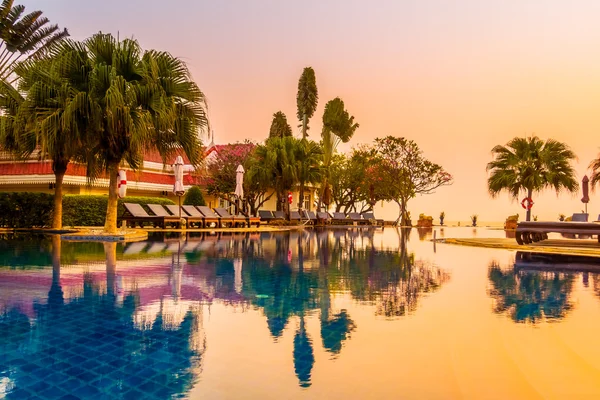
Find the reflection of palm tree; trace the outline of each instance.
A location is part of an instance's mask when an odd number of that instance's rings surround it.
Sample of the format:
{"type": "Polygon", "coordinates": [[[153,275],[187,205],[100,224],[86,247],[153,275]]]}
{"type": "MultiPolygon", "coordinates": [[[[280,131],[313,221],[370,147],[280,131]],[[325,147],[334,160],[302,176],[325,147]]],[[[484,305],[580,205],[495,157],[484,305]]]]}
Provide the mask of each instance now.
{"type": "MultiPolygon", "coordinates": [[[[30,326],[26,317],[20,314],[8,314],[11,330],[4,330],[2,324],[4,317],[0,315],[0,333],[20,331],[20,339],[13,334],[7,347],[2,346],[2,339],[0,334],[0,364],[7,366],[16,388],[7,394],[7,398],[23,398],[27,392],[38,392],[47,390],[58,393],[66,389],[80,399],[95,398],[100,396],[144,398],[146,393],[152,393],[159,398],[169,398],[187,393],[195,382],[204,348],[204,343],[200,347],[192,346],[194,339],[199,334],[198,311],[189,310],[178,327],[166,327],[162,313],[158,315],[151,329],[143,330],[135,328],[133,316],[140,300],[133,294],[127,295],[120,307],[114,300],[114,296],[102,293],[100,287],[95,285],[91,274],[85,274],[83,297],[73,298],[67,303],[56,301],[55,293],[62,293],[58,276],[60,268],[53,268],[53,283],[50,291],[48,304],[35,304],[36,324],[30,326]],[[21,344],[15,347],[17,338],[21,344]]],[[[60,246],[54,248],[53,259],[60,260],[60,246]]]]}
{"type": "Polygon", "coordinates": [[[321,319],[321,335],[323,343],[323,347],[328,351],[335,354],[339,354],[342,347],[342,342],[348,338],[350,333],[357,327],[344,308],[340,313],[336,314],[330,319],[321,319]]]}
{"type": "Polygon", "coordinates": [[[423,261],[415,261],[414,254],[407,251],[407,231],[400,231],[400,251],[375,251],[372,237],[363,242],[346,231],[318,232],[317,249],[320,257],[318,269],[308,268],[303,257],[311,252],[305,248],[306,236],[298,237],[298,268],[294,269],[287,261],[286,253],[290,242],[290,232],[276,236],[276,255],[271,259],[253,258],[252,262],[244,263],[243,274],[243,293],[254,305],[263,309],[271,335],[275,338],[279,338],[291,317],[298,316],[300,323],[294,337],[294,367],[301,386],[310,386],[310,375],[314,362],[313,343],[306,331],[306,312],[320,308],[320,332],[324,350],[337,355],[356,326],[346,310],[332,311],[332,292],[347,292],[355,299],[377,304],[377,313],[391,317],[403,315],[416,309],[417,301],[422,294],[435,291],[450,277],[447,273],[423,261]]]}
{"type": "Polygon", "coordinates": [[[572,304],[569,299],[574,278],[573,274],[566,274],[551,272],[539,272],[515,271],[514,269],[502,270],[497,262],[492,261],[489,266],[489,277],[492,287],[489,294],[495,300],[494,313],[507,313],[516,322],[528,322],[537,323],[541,318],[554,319],[562,319],[572,308],[572,304]]]}
{"type": "Polygon", "coordinates": [[[299,380],[301,387],[309,387],[311,384],[310,380],[311,376],[311,372],[315,361],[312,345],[312,341],[306,331],[304,315],[301,315],[300,320],[300,325],[294,337],[294,345],[293,356],[295,372],[299,380]]]}

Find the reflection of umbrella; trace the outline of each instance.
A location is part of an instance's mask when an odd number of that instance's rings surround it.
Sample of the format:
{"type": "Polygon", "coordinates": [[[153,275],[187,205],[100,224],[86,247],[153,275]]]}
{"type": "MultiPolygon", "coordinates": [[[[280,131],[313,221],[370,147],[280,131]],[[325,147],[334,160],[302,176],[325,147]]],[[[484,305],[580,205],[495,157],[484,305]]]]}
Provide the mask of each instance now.
{"type": "Polygon", "coordinates": [[[183,267],[180,262],[181,248],[181,239],[178,242],[178,249],[176,258],[174,253],[172,255],[172,279],[171,283],[172,287],[172,295],[176,302],[180,298],[181,294],[182,272],[183,267]]]}
{"type": "Polygon", "coordinates": [[[236,293],[241,293],[243,281],[242,283],[242,260],[241,258],[237,258],[233,260],[234,270],[234,288],[236,293]]]}
{"type": "Polygon", "coordinates": [[[175,181],[173,189],[173,193],[179,197],[179,217],[181,217],[181,197],[185,192],[183,184],[183,173],[184,165],[183,160],[181,156],[177,156],[177,157],[173,166],[175,181]]]}
{"type": "Polygon", "coordinates": [[[589,179],[586,174],[583,178],[582,183],[582,190],[583,196],[581,200],[585,205],[585,212],[587,215],[587,204],[589,201],[589,179]]]}

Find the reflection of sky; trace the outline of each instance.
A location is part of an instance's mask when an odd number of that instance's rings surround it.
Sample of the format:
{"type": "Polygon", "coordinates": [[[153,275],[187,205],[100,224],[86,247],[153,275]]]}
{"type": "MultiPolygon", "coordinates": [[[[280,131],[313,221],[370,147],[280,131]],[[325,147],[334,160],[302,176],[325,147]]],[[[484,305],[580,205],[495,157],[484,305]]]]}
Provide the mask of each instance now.
{"type": "MultiPolygon", "coordinates": [[[[421,293],[414,309],[402,316],[390,317],[379,315],[380,297],[359,300],[353,293],[364,287],[382,290],[386,271],[388,266],[380,256],[372,267],[360,260],[360,251],[373,245],[376,250],[386,249],[385,255],[397,256],[401,243],[395,229],[386,229],[370,235],[350,233],[330,235],[330,252],[325,276],[320,265],[325,250],[314,242],[305,247],[304,281],[299,280],[298,234],[286,241],[266,238],[254,247],[260,255],[254,259],[244,252],[242,242],[235,244],[222,240],[219,246],[205,249],[202,254],[185,253],[181,278],[172,269],[172,257],[168,254],[143,261],[127,260],[119,248],[116,271],[126,292],[143,292],[133,316],[138,328],[149,328],[162,309],[165,330],[180,326],[185,310],[194,309],[202,315],[201,340],[207,343],[198,380],[189,394],[189,398],[270,398],[275,393],[286,398],[392,398],[401,392],[408,398],[533,398],[598,396],[600,392],[600,348],[594,345],[599,326],[600,300],[594,289],[600,281],[595,274],[590,274],[585,287],[581,274],[575,273],[568,297],[571,308],[551,324],[543,317],[533,323],[517,323],[506,313],[494,313],[495,300],[490,294],[489,265],[492,260],[509,272],[515,252],[437,244],[421,239],[414,228],[405,246],[414,256],[413,276],[443,272],[449,276],[440,286],[428,293],[421,293]],[[291,305],[292,310],[280,337],[273,338],[267,324],[265,303],[276,300],[271,296],[259,299],[251,289],[271,279],[264,275],[262,281],[251,282],[249,272],[262,266],[260,272],[290,271],[290,284],[280,289],[309,293],[308,297],[291,305]],[[294,338],[301,328],[309,339],[314,362],[310,371],[310,387],[300,389],[294,362],[294,338]],[[351,320],[352,327],[342,340],[339,352],[328,351],[323,338],[323,307],[327,307],[330,320],[344,312],[351,320]],[[335,262],[338,245],[348,263],[335,262]],[[326,277],[330,288],[328,298],[321,284],[326,277]],[[287,245],[293,250],[291,262],[287,261],[287,245]],[[241,258],[241,277],[235,270],[241,258]],[[135,269],[141,263],[147,263],[145,268],[135,269]],[[303,285],[308,288],[307,292],[297,289],[303,285]]],[[[68,282],[85,271],[72,264],[62,269],[60,278],[68,282]]],[[[106,271],[95,265],[91,270],[94,281],[101,285],[106,278],[106,271]]],[[[445,228],[445,236],[470,235],[472,230],[445,228]]],[[[44,277],[43,283],[51,284],[51,270],[28,271],[44,277]]],[[[503,235],[502,231],[480,230],[477,237],[503,235]]],[[[24,272],[0,268],[0,276],[9,272],[19,275],[24,272]]],[[[39,297],[47,297],[49,287],[41,287],[39,297]]],[[[0,280],[0,301],[7,282],[0,280]]],[[[315,239],[307,234],[305,240],[315,239]]]]}

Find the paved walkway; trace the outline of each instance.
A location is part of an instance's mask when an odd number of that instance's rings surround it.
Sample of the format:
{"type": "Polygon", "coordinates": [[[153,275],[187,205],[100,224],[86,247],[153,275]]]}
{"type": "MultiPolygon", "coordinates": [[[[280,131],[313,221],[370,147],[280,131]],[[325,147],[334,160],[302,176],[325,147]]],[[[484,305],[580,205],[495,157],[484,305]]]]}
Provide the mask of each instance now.
{"type": "Polygon", "coordinates": [[[518,245],[514,239],[498,238],[447,238],[435,240],[438,243],[443,243],[468,246],[502,249],[530,252],[559,254],[572,255],[583,255],[587,256],[600,257],[600,245],[596,239],[550,239],[528,245],[518,245]]]}

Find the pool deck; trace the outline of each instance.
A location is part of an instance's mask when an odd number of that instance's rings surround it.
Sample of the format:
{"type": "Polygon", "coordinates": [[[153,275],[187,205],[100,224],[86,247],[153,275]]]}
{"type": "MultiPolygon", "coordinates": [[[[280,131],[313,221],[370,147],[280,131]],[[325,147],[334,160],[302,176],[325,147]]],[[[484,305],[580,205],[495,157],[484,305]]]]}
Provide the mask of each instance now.
{"type": "Polygon", "coordinates": [[[443,243],[457,245],[499,249],[514,250],[526,252],[572,255],[582,255],[600,258],[600,245],[596,239],[591,240],[585,239],[550,239],[528,245],[518,245],[514,239],[502,238],[446,238],[434,240],[437,243],[443,243]]]}

